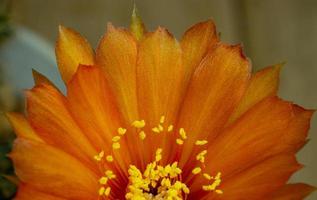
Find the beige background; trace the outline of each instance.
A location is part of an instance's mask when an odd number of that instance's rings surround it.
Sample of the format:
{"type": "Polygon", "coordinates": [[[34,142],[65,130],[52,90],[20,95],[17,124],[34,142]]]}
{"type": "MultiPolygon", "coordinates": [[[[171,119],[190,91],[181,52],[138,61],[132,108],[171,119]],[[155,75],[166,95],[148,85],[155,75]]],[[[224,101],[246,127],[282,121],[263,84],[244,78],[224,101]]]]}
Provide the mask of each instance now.
{"type": "MultiPolygon", "coordinates": [[[[252,60],[254,69],[258,69],[271,64],[288,61],[282,72],[280,94],[283,98],[293,101],[308,108],[317,108],[317,94],[316,90],[317,82],[317,0],[191,0],[156,0],[137,0],[137,4],[139,11],[148,27],[152,29],[159,25],[165,26],[178,37],[189,26],[196,22],[210,18],[214,18],[224,41],[235,43],[243,42],[247,54],[252,60]]],[[[16,0],[13,3],[13,21],[23,25],[37,32],[53,44],[57,33],[57,26],[61,24],[75,28],[88,38],[95,47],[105,28],[106,23],[110,21],[119,26],[128,26],[133,2],[126,0],[16,0]]],[[[295,175],[293,179],[304,181],[317,186],[317,162],[316,158],[317,148],[317,118],[315,115],[310,133],[311,142],[299,153],[299,160],[307,166],[302,171],[295,175]]],[[[309,199],[317,199],[316,193],[309,199]]]]}

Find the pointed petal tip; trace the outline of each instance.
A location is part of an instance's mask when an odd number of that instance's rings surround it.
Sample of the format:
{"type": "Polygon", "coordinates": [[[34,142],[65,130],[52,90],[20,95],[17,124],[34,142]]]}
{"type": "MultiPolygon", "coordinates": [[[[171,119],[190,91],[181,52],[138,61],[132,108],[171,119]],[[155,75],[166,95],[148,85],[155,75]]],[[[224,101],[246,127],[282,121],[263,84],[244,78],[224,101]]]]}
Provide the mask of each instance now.
{"type": "Polygon", "coordinates": [[[41,73],[34,69],[32,69],[32,73],[34,84],[37,85],[44,83],[51,85],[57,88],[48,78],[41,73]]]}
{"type": "Polygon", "coordinates": [[[115,29],[114,25],[110,22],[108,22],[107,25],[107,31],[111,31],[115,30],[115,29]]]}
{"type": "Polygon", "coordinates": [[[58,67],[63,80],[66,84],[77,68],[79,63],[86,64],[94,64],[94,52],[89,43],[85,38],[73,29],[65,27],[61,25],[59,27],[59,35],[56,44],[55,51],[58,67]]]}
{"type": "Polygon", "coordinates": [[[65,29],[65,27],[64,26],[60,24],[58,27],[59,34],[60,33],[62,33],[65,29]]]}
{"type": "Polygon", "coordinates": [[[67,35],[67,33],[72,31],[73,30],[65,26],[60,24],[58,27],[58,31],[59,35],[60,36],[64,35],[66,33],[67,35]]]}

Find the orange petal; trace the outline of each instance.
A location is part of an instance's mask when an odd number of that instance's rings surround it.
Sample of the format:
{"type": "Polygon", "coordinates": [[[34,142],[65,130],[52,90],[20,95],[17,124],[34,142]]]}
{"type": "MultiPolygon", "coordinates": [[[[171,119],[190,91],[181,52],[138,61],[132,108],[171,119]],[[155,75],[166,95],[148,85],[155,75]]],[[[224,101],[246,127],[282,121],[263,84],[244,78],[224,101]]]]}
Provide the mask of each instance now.
{"type": "MultiPolygon", "coordinates": [[[[270,156],[283,152],[288,152],[290,148],[289,146],[299,137],[297,133],[295,135],[289,128],[294,119],[298,120],[298,123],[304,123],[293,127],[298,127],[307,126],[309,120],[301,115],[294,115],[293,111],[295,106],[288,102],[283,101],[277,98],[273,97],[264,100],[252,108],[248,111],[214,141],[210,146],[209,152],[213,152],[208,157],[206,161],[206,167],[215,170],[215,172],[220,171],[222,172],[224,176],[230,176],[270,156]]],[[[301,130],[299,134],[304,133],[301,130]]]]}
{"type": "Polygon", "coordinates": [[[305,184],[301,183],[298,183],[294,184],[288,184],[283,186],[276,191],[272,196],[270,194],[269,197],[272,200],[296,200],[303,199],[316,190],[316,188],[312,186],[305,184]]]}
{"type": "Polygon", "coordinates": [[[84,200],[89,199],[97,199],[98,179],[93,173],[80,162],[73,157],[56,148],[45,144],[23,139],[17,139],[14,144],[13,150],[10,156],[12,159],[15,167],[15,171],[20,180],[40,191],[49,191],[50,194],[69,199],[80,199],[84,200]]]}
{"type": "Polygon", "coordinates": [[[62,198],[38,191],[30,186],[24,185],[19,185],[18,191],[14,199],[15,200],[67,200],[64,198],[62,198]]]}
{"type": "Polygon", "coordinates": [[[286,183],[291,175],[301,167],[296,161],[296,159],[294,155],[281,154],[270,158],[265,160],[258,164],[253,166],[230,178],[225,180],[221,183],[220,188],[224,193],[220,195],[210,193],[209,195],[215,197],[215,199],[234,199],[237,197],[243,197],[243,199],[266,199],[265,196],[271,193],[286,183]]]}
{"type": "Polygon", "coordinates": [[[97,64],[105,70],[107,78],[111,84],[113,90],[117,98],[120,108],[126,119],[130,123],[138,118],[137,104],[136,89],[136,66],[137,48],[137,44],[134,38],[128,31],[121,29],[114,28],[111,24],[109,24],[107,33],[105,35],[102,39],[97,50],[96,56],[96,60],[97,64]]]}
{"type": "Polygon", "coordinates": [[[68,82],[67,87],[67,96],[69,108],[81,129],[85,132],[87,136],[97,149],[101,149],[105,146],[110,145],[112,137],[116,134],[118,127],[120,127],[120,116],[109,87],[103,72],[100,68],[92,66],[83,66],[83,65],[78,68],[71,81],[68,82]]]}
{"type": "Polygon", "coordinates": [[[173,36],[164,29],[159,27],[155,32],[147,34],[143,40],[140,43],[138,58],[137,72],[138,94],[139,107],[141,118],[145,118],[150,126],[157,126],[161,116],[165,115],[168,121],[173,121],[181,100],[179,91],[183,89],[182,81],[184,75],[184,71],[181,60],[181,50],[179,45],[173,36]]]}
{"type": "Polygon", "coordinates": [[[49,79],[39,72],[34,69],[32,69],[32,73],[35,85],[39,85],[43,83],[46,84],[51,85],[55,87],[56,87],[49,79]]]}
{"type": "MultiPolygon", "coordinates": [[[[140,118],[146,120],[147,130],[147,140],[146,138],[147,145],[146,149],[151,149],[152,151],[147,151],[147,155],[153,156],[153,152],[159,145],[164,148],[165,144],[161,142],[166,142],[164,137],[157,136],[159,137],[154,138],[151,128],[157,126],[160,120],[161,116],[165,116],[165,124],[172,124],[175,122],[185,88],[184,79],[184,68],[182,64],[182,52],[178,43],[174,37],[163,28],[159,28],[154,32],[148,33],[140,43],[139,48],[137,66],[138,105],[139,105],[140,118]]],[[[146,158],[147,162],[151,159],[146,158]]]]}
{"type": "Polygon", "coordinates": [[[183,53],[183,65],[185,66],[186,74],[186,78],[189,80],[194,70],[199,64],[209,49],[211,49],[219,40],[215,25],[211,19],[207,21],[198,23],[193,26],[187,30],[183,36],[181,41],[181,45],[183,53]]]}
{"type": "Polygon", "coordinates": [[[57,41],[55,50],[58,66],[63,80],[66,84],[70,80],[72,76],[76,71],[79,64],[91,65],[94,64],[94,54],[92,49],[86,39],[81,36],[80,34],[69,28],[61,26],[59,28],[59,36],[57,41]]]}
{"type": "Polygon", "coordinates": [[[216,136],[223,127],[242,96],[247,86],[250,75],[250,64],[243,54],[240,46],[231,46],[223,44],[220,44],[205,57],[196,70],[193,75],[182,108],[178,125],[184,128],[188,133],[188,138],[183,146],[182,163],[186,162],[190,157],[193,158],[196,156],[189,156],[195,153],[193,149],[196,140],[208,139],[211,140],[216,136]]]}
{"type": "Polygon", "coordinates": [[[91,145],[72,117],[70,113],[67,109],[66,100],[64,96],[57,90],[52,86],[43,84],[33,88],[32,90],[27,91],[27,104],[28,118],[32,126],[44,141],[51,145],[55,145],[72,154],[77,156],[79,158],[88,162],[92,162],[91,158],[96,154],[95,150],[91,145]]]}
{"type": "Polygon", "coordinates": [[[15,132],[18,137],[24,138],[32,140],[39,142],[43,142],[43,141],[37,134],[33,129],[29,123],[26,119],[22,114],[16,113],[10,112],[12,113],[6,113],[6,115],[10,122],[15,132]]]}
{"type": "Polygon", "coordinates": [[[251,107],[265,98],[271,96],[275,96],[277,93],[278,86],[279,82],[279,78],[280,70],[282,66],[282,64],[278,64],[280,65],[277,65],[265,68],[264,69],[259,71],[253,75],[250,81],[250,84],[239,104],[232,116],[230,118],[229,123],[232,123],[234,121],[246,111],[251,108],[251,107]]]}
{"type": "Polygon", "coordinates": [[[292,109],[292,118],[285,132],[286,134],[282,135],[280,139],[284,143],[281,143],[275,147],[275,150],[280,151],[290,151],[297,152],[307,141],[307,137],[310,126],[311,119],[314,112],[313,110],[307,110],[299,106],[293,104],[292,109]]]}
{"type": "MultiPolygon", "coordinates": [[[[67,89],[67,97],[69,104],[69,108],[74,118],[87,137],[98,151],[104,150],[106,152],[111,152],[112,137],[117,134],[117,129],[122,126],[122,118],[115,103],[114,98],[111,92],[103,71],[101,68],[93,66],[80,66],[70,82],[68,82],[67,89]]],[[[120,155],[115,155],[118,162],[123,166],[122,163],[130,161],[125,154],[118,154],[120,155]]],[[[125,167],[129,167],[128,163],[125,167]]],[[[119,151],[124,151],[123,149],[119,151]]],[[[124,170],[125,174],[126,170],[124,170]]]]}

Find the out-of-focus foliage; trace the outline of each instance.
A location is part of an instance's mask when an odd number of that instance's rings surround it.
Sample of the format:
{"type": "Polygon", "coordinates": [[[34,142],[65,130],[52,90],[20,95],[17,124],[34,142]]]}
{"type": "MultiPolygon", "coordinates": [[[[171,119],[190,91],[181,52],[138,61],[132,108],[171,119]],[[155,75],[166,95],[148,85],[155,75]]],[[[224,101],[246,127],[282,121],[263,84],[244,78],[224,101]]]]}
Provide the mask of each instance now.
{"type": "MultiPolygon", "coordinates": [[[[7,200],[12,199],[15,192],[15,185],[4,176],[13,176],[14,173],[11,161],[6,156],[10,151],[14,137],[14,135],[4,115],[4,112],[11,111],[16,109],[16,99],[11,90],[9,86],[5,84],[3,68],[6,66],[0,61],[0,200],[7,200]]],[[[12,32],[9,23],[9,13],[10,1],[0,0],[0,45],[9,37],[12,32]]]]}
{"type": "Polygon", "coordinates": [[[2,42],[2,40],[6,38],[10,35],[11,31],[11,29],[8,22],[9,22],[9,15],[10,1],[0,0],[0,42],[2,42]]]}

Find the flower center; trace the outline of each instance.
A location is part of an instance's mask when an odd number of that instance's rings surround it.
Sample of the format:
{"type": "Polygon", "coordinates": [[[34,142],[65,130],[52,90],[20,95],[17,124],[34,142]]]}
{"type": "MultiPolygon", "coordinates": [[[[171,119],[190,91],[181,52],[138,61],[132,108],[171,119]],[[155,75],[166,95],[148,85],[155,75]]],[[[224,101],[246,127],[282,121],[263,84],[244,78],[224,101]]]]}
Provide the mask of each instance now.
{"type": "MultiPolygon", "coordinates": [[[[189,188],[182,180],[182,170],[178,165],[178,160],[175,160],[165,166],[161,164],[163,148],[157,148],[154,161],[147,164],[143,173],[136,165],[130,165],[128,169],[128,177],[129,182],[127,188],[125,198],[135,200],[149,200],[154,199],[161,200],[165,199],[170,200],[177,200],[186,199],[186,197],[190,192],[189,188]]],[[[110,182],[117,177],[115,173],[108,168],[110,164],[116,161],[114,152],[120,150],[121,146],[120,141],[127,134],[127,129],[120,127],[117,131],[117,135],[112,138],[112,151],[107,154],[103,151],[93,157],[98,163],[99,161],[100,168],[104,174],[99,180],[100,187],[98,193],[101,198],[111,197],[111,191],[110,182]]],[[[191,173],[195,176],[201,176],[204,180],[204,184],[200,186],[203,191],[213,191],[217,194],[221,194],[224,192],[219,187],[221,183],[221,174],[219,171],[214,177],[208,174],[204,164],[207,151],[204,147],[209,141],[202,139],[195,141],[194,145],[201,149],[198,154],[197,152],[195,166],[191,169],[191,173]]],[[[152,134],[158,136],[161,134],[167,134],[162,137],[169,138],[176,143],[176,147],[180,148],[175,152],[181,152],[182,147],[187,139],[187,134],[183,127],[174,132],[174,126],[172,125],[164,126],[165,116],[162,116],[159,121],[158,125],[150,128],[152,134]]],[[[136,120],[130,125],[137,130],[139,140],[143,143],[147,136],[147,134],[144,129],[146,124],[145,120],[136,120]]]]}
{"type": "Polygon", "coordinates": [[[135,166],[131,164],[128,171],[129,175],[129,180],[128,191],[126,195],[126,199],[183,199],[183,197],[189,193],[189,189],[181,180],[181,176],[182,170],[178,167],[178,163],[174,162],[173,164],[169,164],[165,166],[161,166],[159,163],[162,157],[161,155],[162,149],[158,148],[156,152],[155,161],[147,165],[145,170],[142,175],[140,170],[135,166]]]}

